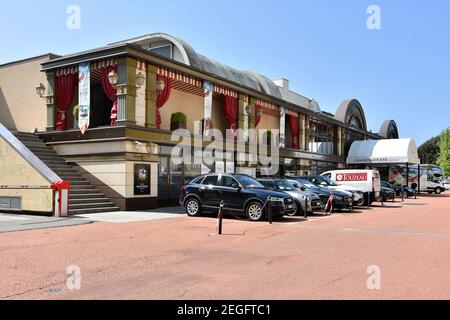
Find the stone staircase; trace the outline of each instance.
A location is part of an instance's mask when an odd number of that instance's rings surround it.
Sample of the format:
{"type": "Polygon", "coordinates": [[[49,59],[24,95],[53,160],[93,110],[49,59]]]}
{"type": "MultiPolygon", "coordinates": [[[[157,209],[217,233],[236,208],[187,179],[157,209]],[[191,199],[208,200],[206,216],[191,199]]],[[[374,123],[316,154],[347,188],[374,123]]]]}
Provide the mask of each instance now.
{"type": "Polygon", "coordinates": [[[13,134],[32,152],[39,158],[64,181],[69,181],[71,186],[70,190],[69,215],[86,214],[118,211],[119,209],[111,200],[106,197],[102,193],[71,166],[50,147],[43,142],[38,136],[31,133],[21,133],[17,132],[13,134]]]}

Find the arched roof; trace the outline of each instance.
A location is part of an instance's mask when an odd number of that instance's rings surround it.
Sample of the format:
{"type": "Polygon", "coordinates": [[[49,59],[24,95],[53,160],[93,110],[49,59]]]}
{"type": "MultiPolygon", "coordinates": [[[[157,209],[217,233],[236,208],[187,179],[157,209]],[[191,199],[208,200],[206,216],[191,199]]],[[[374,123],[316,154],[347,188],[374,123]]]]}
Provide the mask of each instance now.
{"type": "Polygon", "coordinates": [[[353,123],[357,123],[361,128],[356,129],[362,129],[367,131],[367,123],[364,111],[362,106],[358,100],[353,99],[343,101],[339,107],[336,112],[335,118],[351,126],[353,123]]]}
{"type": "Polygon", "coordinates": [[[393,120],[388,120],[384,121],[380,129],[379,134],[383,137],[389,139],[397,139],[399,138],[399,134],[397,125],[395,121],[393,120]]]}
{"type": "Polygon", "coordinates": [[[171,42],[180,52],[182,56],[182,61],[178,61],[205,72],[234,82],[277,98],[282,98],[280,88],[274,84],[271,80],[264,76],[251,72],[238,70],[200,54],[195,51],[190,44],[183,40],[165,33],[153,33],[141,37],[123,41],[123,43],[137,43],[147,41],[162,39],[171,42]]]}
{"type": "MultiPolygon", "coordinates": [[[[239,70],[197,53],[188,43],[181,39],[171,37],[181,44],[182,48],[186,53],[188,57],[191,66],[208,73],[233,81],[242,85],[262,92],[278,98],[282,98],[279,87],[274,84],[271,80],[264,76],[252,72],[239,70]]],[[[163,36],[168,36],[164,34],[159,34],[163,36]]]]}

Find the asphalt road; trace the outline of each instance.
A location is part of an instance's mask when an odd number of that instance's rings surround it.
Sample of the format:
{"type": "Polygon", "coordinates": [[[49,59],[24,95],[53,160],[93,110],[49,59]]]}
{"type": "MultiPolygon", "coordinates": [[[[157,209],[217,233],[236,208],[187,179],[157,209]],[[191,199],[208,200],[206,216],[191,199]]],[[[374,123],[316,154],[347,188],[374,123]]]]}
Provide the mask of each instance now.
{"type": "Polygon", "coordinates": [[[450,194],[439,197],[425,197],[415,200],[408,200],[405,205],[388,203],[384,208],[358,210],[351,214],[338,214],[328,217],[316,217],[306,221],[300,218],[287,218],[270,225],[265,222],[257,223],[228,219],[224,223],[224,236],[215,236],[216,220],[211,217],[197,218],[184,217],[116,224],[105,222],[52,229],[5,233],[0,234],[0,299],[317,299],[450,299],[450,194]],[[67,269],[71,266],[79,266],[81,282],[79,290],[69,290],[67,286],[67,269]]]}

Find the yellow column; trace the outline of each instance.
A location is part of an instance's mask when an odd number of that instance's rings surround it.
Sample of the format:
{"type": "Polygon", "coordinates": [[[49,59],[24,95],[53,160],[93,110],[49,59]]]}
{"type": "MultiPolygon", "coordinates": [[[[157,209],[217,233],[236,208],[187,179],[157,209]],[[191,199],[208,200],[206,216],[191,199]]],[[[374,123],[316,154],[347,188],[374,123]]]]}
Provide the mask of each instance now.
{"type": "Polygon", "coordinates": [[[157,73],[158,67],[148,64],[146,72],[147,72],[146,83],[146,102],[145,123],[145,127],[156,128],[156,109],[157,93],[156,89],[157,73]]]}

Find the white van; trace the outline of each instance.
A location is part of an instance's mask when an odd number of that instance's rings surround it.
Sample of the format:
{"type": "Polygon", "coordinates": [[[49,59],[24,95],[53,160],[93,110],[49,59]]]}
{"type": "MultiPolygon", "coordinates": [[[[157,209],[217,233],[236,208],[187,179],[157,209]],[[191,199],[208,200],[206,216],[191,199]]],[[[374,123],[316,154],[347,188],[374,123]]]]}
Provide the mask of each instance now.
{"type": "Polygon", "coordinates": [[[376,170],[341,170],[329,171],[322,174],[322,175],[336,182],[337,184],[357,188],[364,192],[364,202],[367,206],[368,203],[369,196],[370,194],[370,204],[374,201],[379,199],[381,195],[381,182],[380,173],[376,170]]]}

